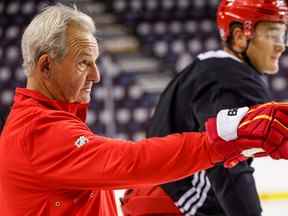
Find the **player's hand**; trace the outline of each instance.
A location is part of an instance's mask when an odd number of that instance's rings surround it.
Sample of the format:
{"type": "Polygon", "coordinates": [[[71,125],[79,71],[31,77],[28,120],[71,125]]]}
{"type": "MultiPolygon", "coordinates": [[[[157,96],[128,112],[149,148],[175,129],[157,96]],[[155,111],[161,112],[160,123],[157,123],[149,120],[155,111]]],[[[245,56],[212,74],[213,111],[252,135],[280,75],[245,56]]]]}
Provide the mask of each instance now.
{"type": "Polygon", "coordinates": [[[248,157],[259,157],[268,155],[275,159],[288,159],[288,103],[278,103],[274,102],[260,105],[251,108],[245,107],[236,109],[224,110],[219,112],[216,118],[207,119],[206,128],[209,139],[211,143],[210,147],[212,152],[211,155],[222,155],[222,158],[226,167],[230,167],[235,165],[240,161],[244,160],[248,157]]]}

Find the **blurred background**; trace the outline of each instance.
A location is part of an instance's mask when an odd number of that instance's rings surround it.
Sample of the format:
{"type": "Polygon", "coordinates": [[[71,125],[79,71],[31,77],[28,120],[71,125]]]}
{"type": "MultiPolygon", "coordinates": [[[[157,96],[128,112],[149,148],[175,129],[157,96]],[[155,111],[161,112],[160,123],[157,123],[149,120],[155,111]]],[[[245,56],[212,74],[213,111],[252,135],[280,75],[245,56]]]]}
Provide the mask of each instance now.
{"type": "MultiPolygon", "coordinates": [[[[70,5],[75,3],[79,9],[92,16],[96,24],[97,32],[96,36],[100,45],[101,56],[97,63],[102,75],[102,82],[95,87],[93,93],[93,99],[90,106],[87,122],[91,129],[96,133],[114,137],[138,140],[145,137],[145,132],[149,124],[149,119],[158,100],[160,94],[172,77],[190,63],[198,53],[209,50],[220,49],[221,45],[215,23],[216,11],[219,0],[80,0],[76,1],[36,0],[0,0],[0,112],[6,115],[12,102],[15,87],[25,86],[25,78],[22,67],[21,46],[21,35],[27,25],[34,15],[47,5],[59,2],[70,5]]],[[[264,212],[263,216],[288,216],[288,161],[274,161],[265,158],[258,160],[254,163],[256,168],[255,176],[260,194],[263,201],[264,212]]],[[[288,100],[288,55],[286,51],[280,61],[280,70],[278,75],[266,78],[275,100],[280,101],[288,100]]],[[[117,197],[121,197],[123,191],[116,191],[117,197]]]]}

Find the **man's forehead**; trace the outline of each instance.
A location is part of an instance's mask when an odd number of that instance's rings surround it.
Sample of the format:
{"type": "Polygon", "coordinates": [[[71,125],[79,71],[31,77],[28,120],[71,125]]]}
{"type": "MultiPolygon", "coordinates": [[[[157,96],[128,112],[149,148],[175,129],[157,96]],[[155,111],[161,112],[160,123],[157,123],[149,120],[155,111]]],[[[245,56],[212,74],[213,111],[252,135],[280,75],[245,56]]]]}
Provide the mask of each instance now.
{"type": "Polygon", "coordinates": [[[87,49],[92,50],[96,48],[98,48],[98,44],[96,40],[90,40],[79,38],[74,38],[70,40],[70,46],[73,47],[80,47],[84,49],[87,49]]]}
{"type": "Polygon", "coordinates": [[[98,55],[99,50],[98,49],[98,45],[97,41],[94,37],[84,36],[85,37],[78,35],[79,36],[74,35],[76,36],[72,36],[70,40],[70,47],[73,51],[73,53],[81,54],[86,55],[98,55]]]}
{"type": "Polygon", "coordinates": [[[94,46],[98,46],[98,44],[96,39],[91,33],[85,32],[76,32],[69,35],[69,38],[70,44],[88,45],[94,46]]]}
{"type": "Polygon", "coordinates": [[[69,25],[67,31],[67,35],[68,41],[71,46],[94,46],[94,47],[98,46],[97,41],[93,34],[90,32],[81,28],[80,28],[76,25],[69,25]]]}

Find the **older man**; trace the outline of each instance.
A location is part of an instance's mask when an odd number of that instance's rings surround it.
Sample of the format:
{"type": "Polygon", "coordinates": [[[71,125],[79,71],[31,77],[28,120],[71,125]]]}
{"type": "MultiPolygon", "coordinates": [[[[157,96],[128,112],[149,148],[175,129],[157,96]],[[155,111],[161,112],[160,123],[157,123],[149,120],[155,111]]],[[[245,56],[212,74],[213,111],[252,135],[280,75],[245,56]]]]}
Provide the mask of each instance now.
{"type": "Polygon", "coordinates": [[[288,116],[288,108],[284,105],[266,104],[247,113],[248,108],[241,108],[231,119],[228,111],[221,115],[225,119],[217,118],[218,130],[215,125],[215,119],[210,119],[207,124],[209,133],[190,133],[176,134],[161,138],[152,138],[135,143],[98,136],[89,129],[84,122],[93,84],[100,81],[100,74],[95,62],[99,55],[98,44],[93,35],[95,31],[94,23],[90,17],[78,11],[62,5],[50,6],[33,19],[25,31],[22,40],[22,48],[24,64],[27,77],[27,87],[22,89],[16,89],[14,103],[0,138],[0,187],[1,215],[9,216],[38,215],[65,216],[69,215],[86,216],[90,215],[107,216],[117,215],[112,189],[153,184],[159,184],[184,177],[202,169],[206,169],[221,161],[231,165],[243,159],[242,152],[253,147],[262,148],[268,154],[275,158],[288,158],[288,152],[285,134],[288,116]],[[238,140],[232,141],[222,132],[221,127],[229,118],[234,126],[232,132],[238,140]],[[225,142],[218,136],[217,129],[222,138],[230,141],[225,142]],[[259,132],[254,134],[256,125],[259,132]],[[241,128],[237,129],[240,122],[242,122],[241,128]],[[271,138],[277,135],[276,141],[271,138]]]}

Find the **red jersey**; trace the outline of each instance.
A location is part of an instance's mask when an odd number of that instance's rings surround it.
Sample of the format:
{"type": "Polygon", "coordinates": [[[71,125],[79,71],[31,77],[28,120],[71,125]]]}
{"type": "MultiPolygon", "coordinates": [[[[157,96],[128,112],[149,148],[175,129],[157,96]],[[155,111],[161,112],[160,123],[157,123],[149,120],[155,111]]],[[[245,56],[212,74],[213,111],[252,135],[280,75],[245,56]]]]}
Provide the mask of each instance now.
{"type": "Polygon", "coordinates": [[[176,134],[161,138],[152,138],[134,142],[108,138],[94,134],[84,123],[87,109],[87,105],[74,103],[69,104],[50,99],[37,92],[26,89],[17,89],[13,105],[0,139],[0,181],[1,215],[10,216],[66,216],[70,215],[81,216],[113,216],[117,214],[112,190],[148,185],[161,184],[187,176],[197,171],[211,167],[208,153],[206,149],[207,139],[204,133],[190,133],[176,134]]]}

